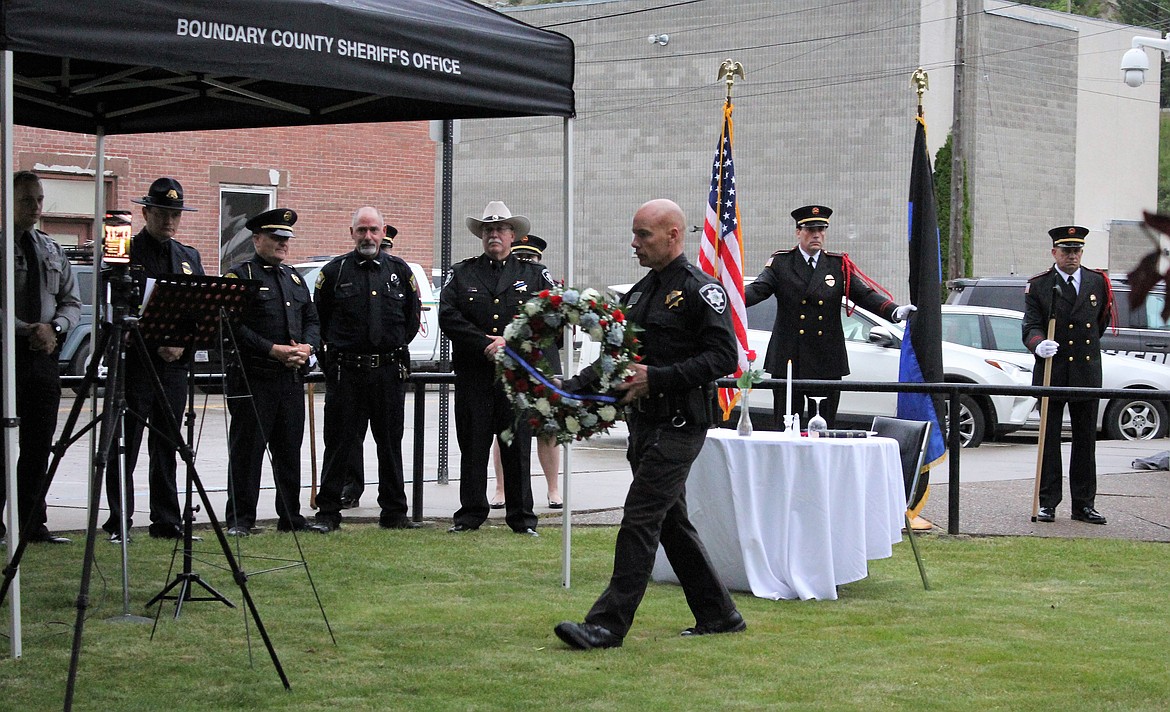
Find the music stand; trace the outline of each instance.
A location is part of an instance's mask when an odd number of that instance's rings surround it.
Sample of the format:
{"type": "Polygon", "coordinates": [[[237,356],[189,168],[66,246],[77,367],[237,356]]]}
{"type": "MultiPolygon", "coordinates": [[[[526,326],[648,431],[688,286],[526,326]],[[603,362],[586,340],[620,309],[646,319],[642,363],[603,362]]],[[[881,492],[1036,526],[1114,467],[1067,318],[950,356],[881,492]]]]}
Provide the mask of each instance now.
{"type": "MultiPolygon", "coordinates": [[[[145,303],[138,326],[144,340],[166,346],[182,346],[189,354],[198,348],[215,346],[218,341],[220,319],[237,320],[243,309],[257,293],[260,285],[258,281],[199,275],[171,275],[156,279],[144,299],[145,303]]],[[[184,601],[218,601],[234,609],[234,604],[192,570],[193,521],[195,509],[193,502],[194,460],[187,462],[182,544],[183,548],[182,569],[171,582],[145,604],[147,608],[163,600],[176,600],[174,618],[179,618],[184,601]],[[193,595],[192,584],[202,587],[207,596],[193,595]]],[[[193,446],[193,414],[188,412],[188,447],[193,446]]],[[[193,383],[188,375],[189,400],[193,383]]],[[[208,518],[215,516],[208,506],[208,518]]]]}

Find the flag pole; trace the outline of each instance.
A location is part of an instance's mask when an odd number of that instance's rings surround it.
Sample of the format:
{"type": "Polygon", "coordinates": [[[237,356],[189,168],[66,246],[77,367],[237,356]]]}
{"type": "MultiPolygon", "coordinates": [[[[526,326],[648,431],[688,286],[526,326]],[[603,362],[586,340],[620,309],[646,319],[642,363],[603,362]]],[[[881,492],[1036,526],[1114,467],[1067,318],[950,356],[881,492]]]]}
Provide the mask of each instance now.
{"type": "Polygon", "coordinates": [[[915,88],[917,95],[917,116],[924,119],[923,98],[925,91],[929,89],[928,75],[920,65],[911,76],[911,86],[915,88]]]}

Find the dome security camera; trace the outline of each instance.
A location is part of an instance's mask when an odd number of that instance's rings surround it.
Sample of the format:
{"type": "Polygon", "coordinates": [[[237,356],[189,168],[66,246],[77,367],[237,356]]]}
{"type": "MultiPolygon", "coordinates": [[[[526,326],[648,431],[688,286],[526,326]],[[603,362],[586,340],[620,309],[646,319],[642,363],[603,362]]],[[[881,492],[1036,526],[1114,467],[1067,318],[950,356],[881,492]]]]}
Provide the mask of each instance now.
{"type": "Polygon", "coordinates": [[[1123,56],[1120,67],[1123,80],[1127,85],[1134,88],[1139,87],[1144,83],[1145,73],[1149,68],[1149,61],[1144,49],[1135,47],[1127,51],[1123,56]]]}

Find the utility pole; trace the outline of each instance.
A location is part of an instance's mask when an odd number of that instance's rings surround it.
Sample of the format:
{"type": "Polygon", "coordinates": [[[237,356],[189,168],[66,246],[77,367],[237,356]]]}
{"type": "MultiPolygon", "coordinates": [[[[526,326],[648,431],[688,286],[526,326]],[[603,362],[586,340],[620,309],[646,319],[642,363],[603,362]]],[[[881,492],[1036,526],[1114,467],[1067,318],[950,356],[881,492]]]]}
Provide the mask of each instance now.
{"type": "Polygon", "coordinates": [[[965,165],[966,161],[965,120],[967,113],[964,81],[966,72],[965,54],[966,34],[966,0],[956,0],[956,21],[952,140],[952,150],[949,239],[947,259],[947,274],[951,279],[966,276],[963,255],[965,202],[963,198],[965,190],[965,165]]]}

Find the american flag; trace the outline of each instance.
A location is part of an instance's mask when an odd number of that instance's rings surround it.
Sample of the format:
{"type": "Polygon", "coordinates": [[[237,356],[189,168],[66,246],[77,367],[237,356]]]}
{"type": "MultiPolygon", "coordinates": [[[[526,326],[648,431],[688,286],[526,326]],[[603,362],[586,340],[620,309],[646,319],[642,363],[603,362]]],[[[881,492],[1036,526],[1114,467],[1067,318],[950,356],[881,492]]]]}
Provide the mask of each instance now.
{"type": "MultiPolygon", "coordinates": [[[[736,194],[734,167],[732,156],[733,132],[732,105],[729,101],[724,104],[724,120],[713,163],[710,189],[699,256],[699,265],[702,270],[720,280],[728,294],[734,328],[739,346],[738,366],[734,375],[738,378],[749,366],[747,359],[746,309],[744,297],[743,262],[743,244],[736,194]]],[[[719,398],[725,421],[738,400],[738,392],[734,389],[720,389],[719,398]]]]}

